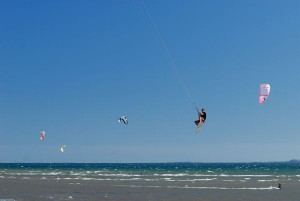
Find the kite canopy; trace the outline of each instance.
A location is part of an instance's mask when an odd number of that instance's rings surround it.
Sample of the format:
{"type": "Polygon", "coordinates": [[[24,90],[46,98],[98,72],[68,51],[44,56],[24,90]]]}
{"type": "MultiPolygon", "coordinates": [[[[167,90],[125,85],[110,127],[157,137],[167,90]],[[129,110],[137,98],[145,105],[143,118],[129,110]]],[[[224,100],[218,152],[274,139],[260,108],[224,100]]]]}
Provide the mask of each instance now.
{"type": "Polygon", "coordinates": [[[66,145],[62,145],[60,149],[62,153],[63,151],[64,153],[64,147],[65,149],[66,145]]]}
{"type": "Polygon", "coordinates": [[[41,131],[40,135],[40,139],[42,142],[45,138],[45,131],[41,131]]]}
{"type": "Polygon", "coordinates": [[[268,84],[261,84],[260,86],[259,101],[260,104],[264,103],[267,99],[270,93],[270,85],[268,84]]]}
{"type": "Polygon", "coordinates": [[[120,124],[121,121],[125,124],[127,125],[128,124],[128,120],[125,116],[121,116],[118,121],[120,124]]]}

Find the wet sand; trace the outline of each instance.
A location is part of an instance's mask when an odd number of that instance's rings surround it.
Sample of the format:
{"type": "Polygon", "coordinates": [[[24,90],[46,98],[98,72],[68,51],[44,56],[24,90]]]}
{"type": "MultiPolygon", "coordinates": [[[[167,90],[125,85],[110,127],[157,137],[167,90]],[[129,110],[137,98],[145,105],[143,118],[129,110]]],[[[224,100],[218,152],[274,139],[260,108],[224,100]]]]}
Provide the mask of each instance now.
{"type": "MultiPolygon", "coordinates": [[[[239,200],[246,201],[296,201],[300,200],[300,181],[293,181],[282,183],[282,189],[264,190],[238,189],[201,189],[201,186],[208,186],[206,182],[198,183],[192,189],[188,186],[182,186],[182,182],[177,184],[172,183],[172,188],[168,182],[158,182],[154,184],[144,181],[106,181],[84,180],[73,179],[63,180],[50,179],[30,178],[0,178],[0,199],[12,199],[18,201],[44,201],[53,200],[57,201],[64,200],[93,201],[105,200],[124,201],[141,201],[145,200],[158,201],[231,201],[239,200]]],[[[247,185],[256,187],[257,183],[250,183],[247,185]]],[[[267,186],[270,184],[261,184],[267,186]]],[[[219,185],[217,183],[212,186],[219,185]]]]}

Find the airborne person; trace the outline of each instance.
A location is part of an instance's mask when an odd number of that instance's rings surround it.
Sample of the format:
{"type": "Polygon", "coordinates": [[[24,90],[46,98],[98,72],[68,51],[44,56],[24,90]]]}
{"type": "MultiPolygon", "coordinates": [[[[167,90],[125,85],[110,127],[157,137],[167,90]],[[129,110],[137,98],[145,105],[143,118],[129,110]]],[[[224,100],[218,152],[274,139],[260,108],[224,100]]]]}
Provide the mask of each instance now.
{"type": "Polygon", "coordinates": [[[206,113],[204,108],[203,107],[199,117],[199,121],[201,119],[203,123],[205,122],[206,118],[206,113]]]}
{"type": "Polygon", "coordinates": [[[198,125],[200,121],[203,123],[205,122],[206,118],[206,113],[204,108],[202,108],[201,113],[197,108],[198,113],[198,117],[199,119],[195,121],[195,124],[198,125]]]}

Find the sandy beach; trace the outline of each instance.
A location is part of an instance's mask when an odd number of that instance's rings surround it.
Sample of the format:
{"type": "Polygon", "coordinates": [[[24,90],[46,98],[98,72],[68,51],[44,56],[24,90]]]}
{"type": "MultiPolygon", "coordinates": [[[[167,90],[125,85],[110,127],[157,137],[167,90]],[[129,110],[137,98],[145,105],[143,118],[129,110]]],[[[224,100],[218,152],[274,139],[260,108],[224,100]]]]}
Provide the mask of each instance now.
{"type": "Polygon", "coordinates": [[[0,200],[7,200],[12,199],[18,201],[33,201],[62,200],[95,201],[104,200],[127,201],[156,200],[175,201],[187,200],[194,201],[231,201],[235,200],[252,201],[264,201],[268,200],[277,201],[296,201],[300,199],[300,182],[291,182],[282,184],[282,190],[277,190],[225,189],[201,189],[201,183],[197,184],[197,188],[191,188],[188,186],[182,186],[174,184],[170,187],[167,182],[160,182],[157,188],[152,182],[150,187],[148,182],[108,181],[80,180],[62,180],[31,178],[10,178],[6,179],[0,178],[0,200]]]}

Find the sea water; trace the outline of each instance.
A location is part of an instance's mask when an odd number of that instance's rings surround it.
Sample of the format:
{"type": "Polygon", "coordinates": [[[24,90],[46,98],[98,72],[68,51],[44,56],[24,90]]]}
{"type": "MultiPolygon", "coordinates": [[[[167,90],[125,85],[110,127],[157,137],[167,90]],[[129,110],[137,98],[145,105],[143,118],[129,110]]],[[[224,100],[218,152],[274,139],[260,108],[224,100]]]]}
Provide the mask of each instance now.
{"type": "Polygon", "coordinates": [[[287,181],[293,181],[300,182],[300,163],[284,163],[279,163],[0,163],[0,179],[12,179],[16,178],[23,179],[37,179],[44,180],[48,179],[55,180],[70,180],[75,181],[79,184],[82,181],[92,180],[99,181],[128,181],[132,187],[141,187],[145,186],[152,187],[160,187],[160,184],[163,182],[164,187],[173,188],[203,188],[238,189],[261,190],[274,190],[278,189],[278,185],[287,181]],[[143,186],[139,186],[142,182],[143,186]]]}
{"type": "Polygon", "coordinates": [[[253,201],[261,201],[265,200],[280,201],[300,201],[300,163],[280,162],[282,163],[0,163],[0,201],[37,200],[41,201],[52,200],[58,201],[61,200],[86,201],[110,200],[121,201],[128,200],[132,201],[149,200],[166,200],[179,201],[183,200],[212,201],[230,201],[234,200],[253,201]]]}

